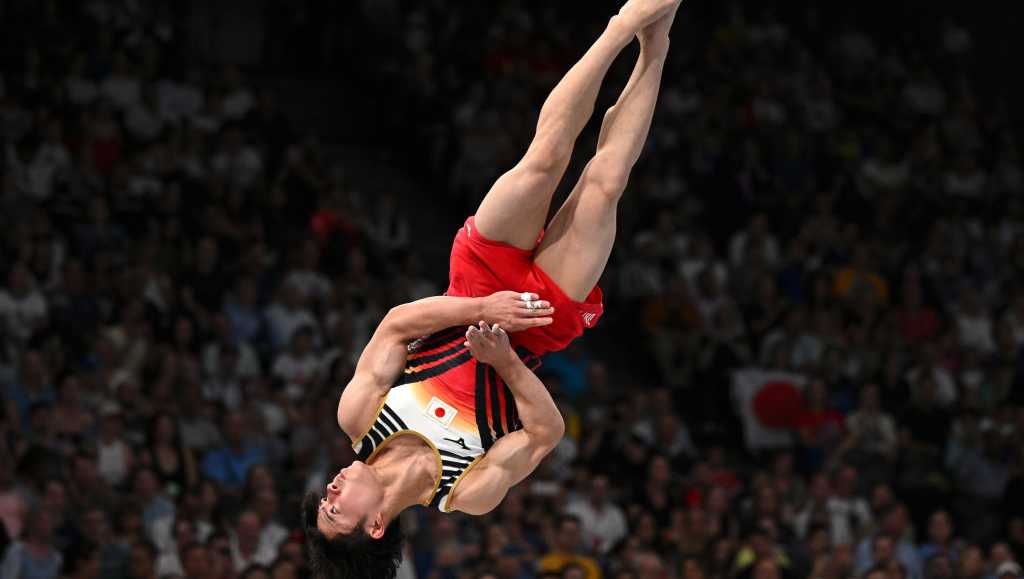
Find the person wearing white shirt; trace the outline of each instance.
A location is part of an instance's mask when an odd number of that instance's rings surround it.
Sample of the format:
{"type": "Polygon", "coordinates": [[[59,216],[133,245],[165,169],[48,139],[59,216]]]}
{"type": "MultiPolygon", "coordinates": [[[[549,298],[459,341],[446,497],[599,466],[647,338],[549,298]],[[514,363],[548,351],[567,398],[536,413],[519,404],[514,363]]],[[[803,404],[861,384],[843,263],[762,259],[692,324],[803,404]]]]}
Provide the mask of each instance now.
{"type": "MultiPolygon", "coordinates": [[[[836,545],[854,545],[859,534],[872,526],[872,518],[869,506],[865,499],[835,492],[826,474],[820,473],[812,478],[808,500],[803,507],[795,515],[793,523],[798,537],[806,537],[815,523],[827,525],[832,542],[836,545]]],[[[836,486],[843,486],[839,481],[844,475],[840,472],[836,486]]]]}
{"type": "Polygon", "coordinates": [[[268,566],[277,559],[279,545],[273,545],[263,536],[263,526],[258,515],[250,510],[244,510],[238,517],[234,528],[229,531],[229,547],[235,572],[240,573],[253,564],[268,566]]]}
{"type": "Polygon", "coordinates": [[[860,407],[849,415],[846,422],[847,437],[842,446],[843,451],[857,451],[862,454],[861,459],[866,461],[891,460],[896,458],[898,443],[897,433],[893,416],[881,410],[879,387],[874,384],[867,384],[862,389],[860,395],[860,407]]]}
{"type": "Polygon", "coordinates": [[[314,240],[307,240],[303,246],[300,266],[289,273],[285,279],[285,283],[289,284],[299,289],[306,298],[319,301],[327,298],[332,288],[330,280],[319,271],[320,249],[314,240]]]}
{"type": "Polygon", "coordinates": [[[242,189],[247,189],[255,184],[262,175],[264,166],[263,161],[258,151],[253,147],[245,143],[241,130],[237,127],[230,127],[225,130],[222,147],[212,159],[210,164],[214,172],[227,178],[231,184],[242,189]]]}
{"type": "Polygon", "coordinates": [[[956,165],[955,169],[946,173],[943,180],[944,191],[948,196],[970,199],[977,199],[984,193],[988,178],[986,173],[980,169],[977,163],[974,159],[967,157],[960,160],[956,165]]]}
{"type": "Polygon", "coordinates": [[[15,342],[21,344],[26,342],[36,330],[44,325],[48,315],[48,307],[45,297],[35,288],[28,270],[24,264],[19,262],[13,265],[9,275],[7,288],[0,290],[0,323],[5,326],[7,335],[15,342]]]}
{"type": "Polygon", "coordinates": [[[302,397],[318,377],[321,367],[320,359],[313,350],[313,332],[311,327],[303,326],[293,333],[289,350],[279,355],[273,364],[272,373],[274,377],[285,382],[285,393],[290,399],[297,400],[302,397]]]}
{"type": "Polygon", "coordinates": [[[35,201],[45,201],[53,195],[55,183],[62,179],[71,168],[71,157],[61,138],[62,129],[59,121],[53,120],[47,125],[45,140],[34,147],[27,142],[16,145],[8,145],[6,149],[6,160],[13,182],[15,190],[35,201]]]}
{"type": "Polygon", "coordinates": [[[863,161],[860,168],[860,175],[868,189],[868,193],[872,195],[904,189],[910,181],[911,175],[910,164],[906,158],[900,158],[898,153],[889,140],[883,140],[879,146],[880,152],[876,155],[870,156],[863,161]]]}
{"type": "Polygon", "coordinates": [[[139,141],[148,142],[157,138],[163,130],[167,119],[163,115],[158,104],[156,89],[152,86],[146,86],[143,92],[142,99],[130,107],[125,114],[125,126],[131,136],[139,141]]]}
{"type": "Polygon", "coordinates": [[[974,349],[986,354],[995,351],[992,318],[982,305],[976,291],[968,288],[961,297],[959,310],[956,315],[956,327],[959,334],[960,344],[963,348],[974,349]]]}
{"type": "Polygon", "coordinates": [[[284,347],[291,339],[292,334],[300,327],[305,326],[316,328],[316,320],[312,313],[305,306],[304,296],[298,288],[291,284],[285,283],[282,289],[281,300],[273,303],[266,310],[266,318],[269,323],[272,344],[276,350],[284,347]]]}
{"type": "Polygon", "coordinates": [[[114,60],[111,74],[99,84],[99,92],[102,97],[108,99],[118,110],[126,110],[139,102],[141,94],[141,85],[139,79],[130,73],[127,57],[122,53],[118,53],[114,60]]]}
{"type": "Polygon", "coordinates": [[[261,544],[267,544],[278,550],[287,539],[289,534],[288,528],[275,520],[278,509],[278,497],[272,489],[263,489],[255,494],[252,503],[252,508],[260,518],[263,525],[260,537],[261,544]]]}
{"type": "Polygon", "coordinates": [[[603,475],[597,475],[592,478],[589,491],[586,497],[574,500],[566,507],[566,512],[580,519],[584,543],[598,555],[605,555],[627,535],[629,529],[625,515],[617,505],[608,500],[609,484],[608,478],[603,475]]]}
{"type": "Polygon", "coordinates": [[[252,110],[256,103],[256,100],[252,93],[242,82],[241,75],[238,69],[234,66],[230,66],[225,69],[224,76],[228,89],[225,95],[223,105],[223,111],[225,116],[230,119],[242,119],[252,110]]]}
{"type": "Polygon", "coordinates": [[[767,216],[759,213],[752,217],[749,227],[734,234],[729,243],[729,255],[730,261],[734,267],[741,267],[747,262],[746,258],[751,246],[756,244],[761,246],[763,256],[768,266],[778,263],[780,254],[778,241],[770,231],[767,216]]]}
{"type": "Polygon", "coordinates": [[[244,379],[254,378],[260,374],[260,362],[254,349],[245,340],[235,340],[232,334],[231,322],[225,314],[217,314],[214,318],[214,329],[218,338],[209,342],[202,350],[201,357],[203,374],[207,376],[214,375],[221,371],[222,353],[226,350],[234,350],[235,361],[234,375],[244,379]]]}

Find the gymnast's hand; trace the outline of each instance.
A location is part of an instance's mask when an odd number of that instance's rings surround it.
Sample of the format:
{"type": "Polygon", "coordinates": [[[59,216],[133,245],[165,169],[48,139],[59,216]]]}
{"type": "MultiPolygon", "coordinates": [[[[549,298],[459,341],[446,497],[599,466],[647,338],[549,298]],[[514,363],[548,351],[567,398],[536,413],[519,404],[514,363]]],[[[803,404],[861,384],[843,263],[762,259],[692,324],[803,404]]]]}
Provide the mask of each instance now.
{"type": "Polygon", "coordinates": [[[478,326],[470,326],[466,334],[466,344],[472,354],[479,362],[493,366],[497,369],[519,360],[512,349],[507,333],[497,324],[492,327],[482,320],[478,326]]]}
{"type": "Polygon", "coordinates": [[[521,293],[510,291],[501,291],[483,299],[482,318],[492,325],[499,325],[509,332],[516,332],[535,327],[545,326],[552,323],[554,310],[549,302],[540,300],[538,295],[530,293],[521,293]]]}

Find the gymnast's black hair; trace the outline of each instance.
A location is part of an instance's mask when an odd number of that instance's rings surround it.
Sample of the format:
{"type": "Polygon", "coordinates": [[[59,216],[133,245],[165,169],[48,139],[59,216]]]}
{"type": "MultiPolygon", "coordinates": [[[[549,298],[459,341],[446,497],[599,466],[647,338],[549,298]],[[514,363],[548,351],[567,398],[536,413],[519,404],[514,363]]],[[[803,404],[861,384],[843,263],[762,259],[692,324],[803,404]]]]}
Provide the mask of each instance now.
{"type": "Polygon", "coordinates": [[[313,579],[394,579],[402,559],[403,538],[400,523],[397,518],[389,523],[381,539],[375,539],[368,535],[363,528],[365,521],[361,521],[352,533],[328,539],[317,527],[318,510],[321,496],[314,492],[307,493],[302,503],[302,520],[307,540],[306,546],[313,579]]]}

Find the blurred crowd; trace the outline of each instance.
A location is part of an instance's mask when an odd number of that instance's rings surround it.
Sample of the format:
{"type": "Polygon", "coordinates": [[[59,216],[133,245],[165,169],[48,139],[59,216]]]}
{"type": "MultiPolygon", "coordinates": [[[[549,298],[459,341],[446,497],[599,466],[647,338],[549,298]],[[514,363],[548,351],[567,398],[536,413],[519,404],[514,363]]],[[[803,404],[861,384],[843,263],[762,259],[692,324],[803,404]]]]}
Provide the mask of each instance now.
{"type": "MultiPolygon", "coordinates": [[[[1002,579],[1020,578],[1024,547],[1024,172],[1006,101],[976,89],[972,32],[951,22],[929,21],[915,34],[892,40],[812,8],[800,19],[727,1],[704,19],[681,13],[652,136],[622,205],[618,244],[605,279],[606,320],[566,352],[548,356],[539,371],[566,416],[567,436],[546,462],[490,515],[474,518],[417,509],[404,514],[409,543],[400,577],[428,579],[1002,579]],[[741,368],[800,376],[801,396],[783,429],[789,438],[769,449],[748,438],[732,374],[741,368]]],[[[398,89],[380,97],[409,129],[407,146],[422,152],[405,170],[425,172],[422,188],[367,198],[318,140],[293,128],[271,92],[249,82],[240,70],[188,57],[188,37],[173,1],[0,2],[0,265],[0,415],[0,579],[107,578],[288,579],[306,574],[297,502],[354,457],[334,418],[338,396],[373,326],[393,304],[443,292],[446,271],[425,272],[412,236],[432,224],[407,213],[404,196],[436,195],[458,223],[528,144],[539,103],[618,7],[602,0],[584,15],[560,3],[386,2],[353,18],[393,18],[398,42],[380,53],[378,65],[398,89]]],[[[627,75],[617,67],[607,82],[612,100],[627,75]]]]}

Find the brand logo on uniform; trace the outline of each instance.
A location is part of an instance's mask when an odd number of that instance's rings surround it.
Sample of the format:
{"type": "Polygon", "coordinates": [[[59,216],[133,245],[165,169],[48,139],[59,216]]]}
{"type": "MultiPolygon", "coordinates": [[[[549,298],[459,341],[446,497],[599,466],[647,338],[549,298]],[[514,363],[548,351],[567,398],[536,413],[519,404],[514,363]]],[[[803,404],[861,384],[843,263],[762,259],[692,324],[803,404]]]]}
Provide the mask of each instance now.
{"type": "Polygon", "coordinates": [[[435,397],[433,397],[424,413],[431,419],[445,427],[449,427],[457,414],[457,410],[450,405],[435,397]]]}
{"type": "Polygon", "coordinates": [[[589,312],[582,314],[584,325],[588,328],[592,326],[593,322],[597,316],[597,314],[589,312]]]}
{"type": "Polygon", "coordinates": [[[466,451],[470,450],[466,444],[465,439],[466,438],[462,437],[456,440],[456,439],[443,438],[443,440],[456,444],[466,451]]]}

